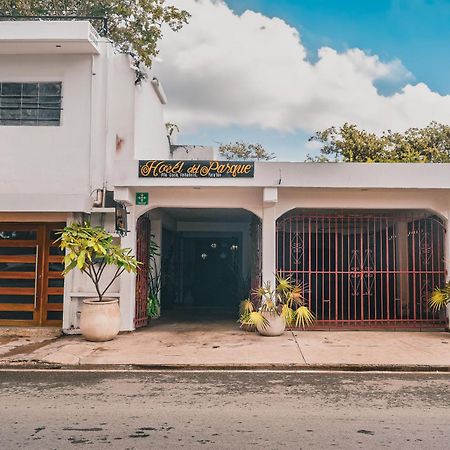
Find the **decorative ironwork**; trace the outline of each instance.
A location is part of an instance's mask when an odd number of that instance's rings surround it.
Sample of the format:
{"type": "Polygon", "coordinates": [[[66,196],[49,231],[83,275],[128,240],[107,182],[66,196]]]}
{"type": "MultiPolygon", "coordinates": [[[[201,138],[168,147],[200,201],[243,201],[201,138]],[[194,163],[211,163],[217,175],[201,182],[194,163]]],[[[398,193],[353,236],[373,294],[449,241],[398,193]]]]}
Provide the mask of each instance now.
{"type": "Polygon", "coordinates": [[[400,215],[385,213],[374,215],[361,212],[347,212],[325,213],[303,210],[292,210],[277,220],[277,271],[292,278],[294,282],[308,286],[307,299],[310,307],[318,318],[317,325],[358,327],[365,326],[443,326],[440,317],[428,309],[427,300],[434,287],[442,285],[445,281],[444,252],[444,226],[441,219],[426,212],[413,212],[400,215]]]}
{"type": "Polygon", "coordinates": [[[291,239],[291,249],[292,255],[294,259],[294,264],[298,265],[303,255],[304,245],[302,236],[298,233],[294,233],[291,239]]]}
{"type": "Polygon", "coordinates": [[[108,33],[108,18],[101,16],[84,16],[64,15],[60,16],[54,15],[49,16],[43,15],[31,15],[27,16],[21,15],[6,15],[0,13],[0,21],[7,21],[34,20],[38,21],[42,20],[49,21],[67,21],[84,20],[88,20],[94,28],[99,34],[101,36],[105,37],[108,33]]]}
{"type": "Polygon", "coordinates": [[[146,326],[148,323],[147,305],[148,301],[148,287],[149,255],[151,233],[150,220],[145,216],[141,216],[137,222],[137,229],[136,233],[137,237],[137,245],[136,252],[137,258],[140,264],[136,279],[136,294],[135,313],[134,324],[135,328],[146,326]]]}

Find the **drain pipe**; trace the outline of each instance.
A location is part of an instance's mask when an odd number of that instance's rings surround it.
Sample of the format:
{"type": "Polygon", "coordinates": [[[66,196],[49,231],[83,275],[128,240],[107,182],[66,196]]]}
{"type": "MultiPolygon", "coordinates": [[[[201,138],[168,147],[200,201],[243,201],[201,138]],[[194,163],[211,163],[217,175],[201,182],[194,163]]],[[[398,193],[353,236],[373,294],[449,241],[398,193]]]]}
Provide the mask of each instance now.
{"type": "Polygon", "coordinates": [[[93,203],[92,206],[95,207],[102,207],[105,194],[105,188],[101,189],[97,189],[96,192],[96,198],[93,203]]]}

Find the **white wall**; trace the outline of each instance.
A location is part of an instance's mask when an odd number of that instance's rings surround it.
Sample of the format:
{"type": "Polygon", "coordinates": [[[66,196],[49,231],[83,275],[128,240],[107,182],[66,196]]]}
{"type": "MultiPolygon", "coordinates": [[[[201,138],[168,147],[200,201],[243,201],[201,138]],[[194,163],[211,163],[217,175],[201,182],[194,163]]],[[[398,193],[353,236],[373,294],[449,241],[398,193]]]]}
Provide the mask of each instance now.
{"type": "Polygon", "coordinates": [[[134,159],[168,159],[170,155],[169,147],[169,143],[163,117],[163,105],[158,97],[150,80],[150,76],[139,84],[135,87],[134,122],[134,134],[135,138],[134,143],[134,159]]]}
{"type": "Polygon", "coordinates": [[[91,211],[93,191],[105,187],[112,190],[114,186],[112,180],[115,160],[142,158],[169,158],[169,148],[163,117],[162,105],[155,92],[150,80],[143,81],[141,86],[135,86],[135,75],[127,55],[115,54],[109,43],[99,42],[100,55],[80,54],[47,55],[43,54],[25,55],[0,55],[0,81],[9,82],[62,81],[62,109],[60,126],[0,126],[0,211],[91,211]]]}
{"type": "MultiPolygon", "coordinates": [[[[82,196],[89,196],[90,103],[91,55],[63,55],[59,56],[41,55],[0,55],[0,81],[8,82],[62,81],[62,108],[61,126],[0,126],[0,195],[8,194],[18,196],[26,194],[62,194],[82,196]]],[[[31,200],[30,208],[36,207],[35,198],[31,200]]]]}

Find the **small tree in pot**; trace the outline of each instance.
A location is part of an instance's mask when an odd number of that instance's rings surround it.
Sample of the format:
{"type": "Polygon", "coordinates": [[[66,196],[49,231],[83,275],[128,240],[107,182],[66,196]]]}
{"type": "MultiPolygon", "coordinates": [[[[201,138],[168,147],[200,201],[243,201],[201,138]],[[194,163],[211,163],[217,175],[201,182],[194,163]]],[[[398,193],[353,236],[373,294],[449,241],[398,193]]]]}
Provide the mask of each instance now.
{"type": "Polygon", "coordinates": [[[130,254],[132,250],[113,244],[113,236],[100,227],[93,227],[87,222],[82,224],[74,223],[64,228],[58,239],[60,248],[66,252],[64,259],[65,267],[63,274],[66,275],[71,271],[76,268],[89,277],[95,288],[98,297],[84,300],[80,320],[80,328],[82,333],[87,340],[98,341],[105,341],[113,339],[119,333],[120,323],[120,312],[118,299],[105,297],[107,291],[116,279],[120,277],[123,272],[136,273],[140,263],[130,254]],[[106,266],[115,266],[115,272],[108,281],[103,282],[106,266]]]}

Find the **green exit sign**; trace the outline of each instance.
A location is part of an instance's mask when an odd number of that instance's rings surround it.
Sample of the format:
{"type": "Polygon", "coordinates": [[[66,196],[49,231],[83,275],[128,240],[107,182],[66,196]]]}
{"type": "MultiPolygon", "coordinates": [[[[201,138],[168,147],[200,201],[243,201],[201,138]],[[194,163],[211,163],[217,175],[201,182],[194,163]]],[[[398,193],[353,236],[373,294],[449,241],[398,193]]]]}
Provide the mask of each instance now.
{"type": "Polygon", "coordinates": [[[136,205],[148,205],[148,193],[141,192],[137,192],[136,195],[136,205]]]}

